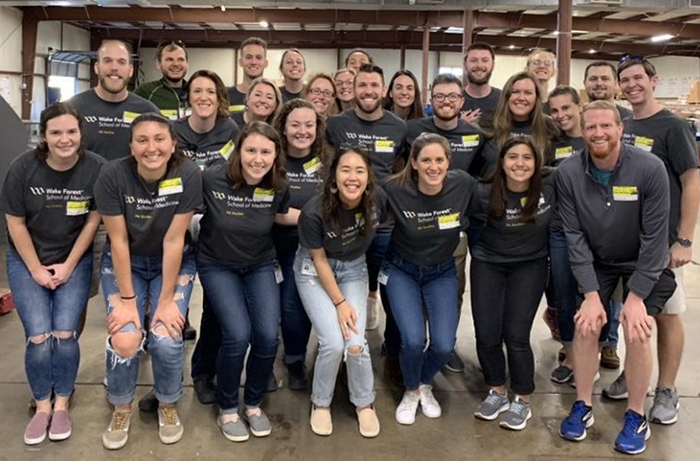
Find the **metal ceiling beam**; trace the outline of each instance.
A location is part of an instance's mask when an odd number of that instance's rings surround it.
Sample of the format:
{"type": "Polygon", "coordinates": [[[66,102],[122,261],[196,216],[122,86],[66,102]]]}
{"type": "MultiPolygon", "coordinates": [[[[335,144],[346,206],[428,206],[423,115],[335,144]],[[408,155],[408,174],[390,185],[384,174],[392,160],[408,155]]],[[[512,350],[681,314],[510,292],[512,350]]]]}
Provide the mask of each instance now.
{"type": "MultiPolygon", "coordinates": [[[[463,11],[360,10],[266,9],[228,9],[224,12],[214,8],[184,8],[173,6],[169,8],[146,8],[133,6],[129,8],[71,7],[22,7],[24,12],[40,20],[75,21],[105,21],[109,22],[150,21],[189,23],[208,22],[224,22],[233,23],[266,21],[270,23],[351,23],[393,25],[409,25],[419,27],[463,27],[463,11]]],[[[574,17],[572,29],[622,34],[638,34],[642,31],[649,36],[664,34],[671,34],[680,38],[695,39],[700,38],[700,24],[690,24],[674,22],[661,22],[614,20],[602,18],[574,17]]],[[[497,13],[480,13],[475,11],[475,28],[505,28],[514,29],[526,27],[556,30],[556,15],[530,15],[517,12],[497,13]]]]}
{"type": "MultiPolygon", "coordinates": [[[[403,45],[410,49],[421,49],[424,37],[420,31],[306,31],[263,31],[271,47],[288,47],[292,44],[298,47],[334,48],[358,44],[366,47],[399,48],[403,45]]],[[[189,46],[237,46],[240,42],[254,34],[250,31],[216,30],[168,30],[144,29],[142,33],[143,47],[147,43],[158,43],[164,40],[182,40],[189,46]]],[[[631,52],[654,56],[671,53],[687,55],[700,55],[700,47],[693,45],[676,45],[670,44],[650,45],[613,42],[603,42],[591,40],[572,40],[572,53],[587,53],[592,49],[604,54],[622,54],[631,52]]],[[[556,40],[542,37],[518,37],[477,35],[478,41],[484,41],[494,46],[506,48],[511,45],[526,49],[536,47],[556,48],[556,40]]],[[[432,50],[448,50],[461,52],[462,42],[462,34],[431,33],[430,46],[432,50]]],[[[107,38],[127,40],[138,40],[141,31],[137,29],[95,29],[96,33],[107,38]]]]}

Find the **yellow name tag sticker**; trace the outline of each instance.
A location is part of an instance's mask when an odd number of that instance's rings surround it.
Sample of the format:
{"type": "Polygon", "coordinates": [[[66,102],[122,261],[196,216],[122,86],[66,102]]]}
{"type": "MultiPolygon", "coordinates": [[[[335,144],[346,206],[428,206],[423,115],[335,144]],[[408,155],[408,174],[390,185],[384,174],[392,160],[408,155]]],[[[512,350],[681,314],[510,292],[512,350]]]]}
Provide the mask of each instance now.
{"type": "Polygon", "coordinates": [[[253,196],[253,200],[259,202],[272,202],[275,194],[273,189],[255,188],[253,196]]]}
{"type": "Polygon", "coordinates": [[[320,159],[317,157],[315,157],[302,165],[306,174],[309,175],[316,173],[322,166],[320,159]]]}
{"type": "Polygon", "coordinates": [[[638,190],[636,186],[613,186],[613,197],[615,201],[638,201],[638,190]]]}
{"type": "Polygon", "coordinates": [[[246,106],[242,104],[238,104],[240,105],[230,105],[229,108],[229,112],[233,113],[238,112],[244,111],[246,106]]]}
{"type": "Polygon", "coordinates": [[[566,147],[561,147],[556,149],[555,154],[555,159],[558,160],[562,159],[567,158],[573,155],[573,146],[564,146],[566,147]]]}
{"type": "Polygon", "coordinates": [[[230,155],[233,151],[235,146],[234,142],[230,139],[219,151],[223,158],[228,159],[230,155]]]}
{"type": "Polygon", "coordinates": [[[634,142],[634,146],[650,152],[652,149],[654,142],[653,138],[648,138],[640,136],[636,136],[634,142]]]}
{"type": "Polygon", "coordinates": [[[89,210],[90,201],[67,201],[66,206],[66,216],[77,216],[87,214],[89,210]]]}
{"type": "Polygon", "coordinates": [[[124,110],[122,120],[123,118],[123,122],[130,124],[139,116],[142,115],[139,113],[127,111],[125,111],[124,110]]]}
{"type": "Polygon", "coordinates": [[[446,215],[438,217],[438,226],[440,230],[452,229],[460,226],[459,213],[455,213],[446,215]]]}
{"type": "Polygon", "coordinates": [[[462,136],[462,142],[463,146],[471,147],[475,147],[478,146],[479,142],[479,136],[480,135],[477,134],[473,135],[468,135],[462,136]]]}
{"type": "Polygon", "coordinates": [[[183,192],[183,185],[182,180],[179,176],[178,178],[169,179],[161,181],[159,185],[158,191],[160,196],[169,195],[183,192]]]}
{"type": "Polygon", "coordinates": [[[375,143],[375,152],[380,153],[393,153],[394,151],[394,145],[395,145],[394,141],[390,140],[376,140],[375,143]]]}
{"type": "Polygon", "coordinates": [[[179,111],[177,110],[161,109],[160,112],[161,114],[171,120],[177,120],[179,117],[179,111]]]}

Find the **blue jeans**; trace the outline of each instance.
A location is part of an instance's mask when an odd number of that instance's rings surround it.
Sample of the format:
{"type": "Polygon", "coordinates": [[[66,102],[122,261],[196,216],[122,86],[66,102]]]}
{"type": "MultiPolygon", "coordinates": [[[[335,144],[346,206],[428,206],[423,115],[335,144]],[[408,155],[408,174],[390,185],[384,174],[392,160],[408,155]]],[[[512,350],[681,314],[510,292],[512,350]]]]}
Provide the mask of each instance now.
{"type": "Polygon", "coordinates": [[[457,290],[458,283],[454,259],[451,257],[443,263],[427,266],[418,266],[401,258],[389,250],[387,257],[387,263],[383,269],[387,276],[386,289],[401,337],[400,361],[406,390],[415,390],[422,384],[429,384],[450,358],[455,342],[458,319],[457,301],[458,297],[457,290]],[[426,337],[424,311],[427,316],[430,335],[430,345],[425,349],[426,337]]]}
{"type": "Polygon", "coordinates": [[[19,316],[22,323],[27,341],[25,356],[25,367],[28,380],[35,400],[40,401],[50,398],[52,393],[64,397],[70,396],[73,391],[80,359],[80,352],[77,337],[79,321],[88,300],[92,267],[92,253],[88,251],[81,259],[66,282],[53,290],[38,285],[16,251],[8,246],[7,259],[7,272],[10,286],[19,316]],[[58,338],[53,332],[72,332],[71,338],[58,338]],[[47,338],[43,342],[37,343],[30,341],[31,337],[43,335],[47,338]]]}
{"type": "Polygon", "coordinates": [[[608,312],[612,314],[611,318],[609,322],[609,331],[607,336],[607,340],[603,342],[603,346],[615,349],[617,349],[619,341],[619,329],[620,323],[619,318],[620,312],[622,308],[622,303],[611,298],[609,302],[609,307],[608,312]]]}
{"type": "Polygon", "coordinates": [[[564,231],[550,231],[549,236],[550,278],[553,291],[553,305],[556,309],[557,321],[559,328],[562,344],[570,348],[574,337],[574,316],[578,308],[578,286],[571,268],[566,237],[564,231]]]}
{"type": "Polygon", "coordinates": [[[304,362],[311,329],[311,323],[300,298],[295,281],[294,266],[296,250],[289,252],[278,252],[278,259],[284,279],[280,285],[281,311],[281,328],[284,345],[284,363],[289,364],[297,362],[304,362]]]}
{"type": "Polygon", "coordinates": [[[217,361],[217,374],[219,407],[223,411],[238,409],[239,386],[247,349],[250,344],[250,352],[247,363],[244,402],[247,407],[257,407],[261,402],[273,367],[278,345],[278,333],[280,317],[280,306],[279,291],[274,274],[275,260],[270,260],[242,269],[236,269],[215,263],[201,263],[199,269],[200,280],[221,328],[222,342],[217,361]]]}
{"type": "Polygon", "coordinates": [[[365,338],[366,312],[366,304],[368,292],[368,275],[364,255],[352,261],[328,260],[338,285],[348,304],[356,310],[357,316],[356,326],[358,333],[350,332],[350,339],[346,341],[342,335],[335,306],[323,287],[317,275],[308,250],[299,248],[294,266],[297,287],[305,308],[317,334],[319,346],[314,372],[311,401],[317,406],[328,407],[332,402],[336,379],[341,361],[345,360],[347,364],[348,384],[351,402],[358,408],[372,404],[375,398],[373,374],[369,348],[365,338]],[[359,354],[350,353],[348,349],[356,347],[362,349],[359,354]]]}
{"type": "MultiPolygon", "coordinates": [[[[130,255],[132,281],[143,334],[148,327],[148,350],[152,358],[155,394],[160,403],[177,403],[182,393],[183,360],[184,350],[182,335],[175,339],[168,335],[162,336],[153,332],[149,325],[143,325],[146,309],[149,305],[152,318],[156,313],[162,285],[162,256],[142,256],[130,255]]],[[[108,401],[114,405],[130,404],[133,400],[140,362],[140,350],[132,357],[120,357],[113,349],[108,338],[106,362],[108,385],[108,401]]],[[[182,315],[186,317],[196,271],[196,263],[194,250],[186,247],[183,255],[175,290],[175,301],[182,315]]],[[[108,317],[113,309],[109,298],[119,295],[112,259],[111,246],[105,243],[100,270],[102,287],[108,317]]],[[[130,323],[121,328],[120,332],[133,332],[137,329],[135,323],[130,323]]]]}
{"type": "Polygon", "coordinates": [[[384,263],[385,256],[391,240],[391,233],[377,233],[373,239],[371,245],[366,253],[366,257],[369,281],[369,291],[375,291],[379,288],[382,304],[386,318],[384,336],[384,341],[387,357],[391,359],[398,359],[401,341],[401,337],[392,312],[390,302],[384,285],[378,286],[377,279],[380,268],[384,263]]]}

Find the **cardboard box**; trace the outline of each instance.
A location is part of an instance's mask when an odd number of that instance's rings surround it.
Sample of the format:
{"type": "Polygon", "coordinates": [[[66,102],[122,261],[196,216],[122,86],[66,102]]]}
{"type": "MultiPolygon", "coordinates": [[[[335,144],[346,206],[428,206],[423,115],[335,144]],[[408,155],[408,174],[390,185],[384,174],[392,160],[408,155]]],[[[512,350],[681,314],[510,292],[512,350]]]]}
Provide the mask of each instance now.
{"type": "Polygon", "coordinates": [[[0,315],[4,315],[14,310],[15,306],[13,298],[11,292],[7,289],[0,289],[0,315]]]}
{"type": "Polygon", "coordinates": [[[688,98],[688,102],[691,103],[700,103],[700,81],[695,81],[692,85],[691,91],[688,98]]]}

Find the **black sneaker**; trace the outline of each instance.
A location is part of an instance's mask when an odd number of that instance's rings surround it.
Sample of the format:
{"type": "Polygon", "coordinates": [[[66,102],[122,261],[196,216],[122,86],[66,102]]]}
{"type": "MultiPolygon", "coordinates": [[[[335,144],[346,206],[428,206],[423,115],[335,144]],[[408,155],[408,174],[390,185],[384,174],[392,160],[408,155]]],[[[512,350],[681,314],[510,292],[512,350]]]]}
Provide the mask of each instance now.
{"type": "Polygon", "coordinates": [[[194,388],[198,401],[202,404],[206,405],[215,403],[217,400],[217,393],[218,389],[212,377],[206,376],[206,377],[194,379],[194,388]]]}
{"type": "Polygon", "coordinates": [[[459,373],[463,373],[465,369],[465,365],[464,363],[453,349],[451,356],[445,366],[446,369],[452,372],[459,373]]]}
{"type": "Polygon", "coordinates": [[[190,325],[189,320],[186,320],[185,326],[183,332],[183,337],[185,341],[195,340],[197,336],[197,330],[193,327],[190,325]]]}
{"type": "Polygon", "coordinates": [[[309,384],[306,374],[306,368],[304,362],[295,362],[287,365],[288,375],[288,385],[289,389],[302,391],[303,390],[308,390],[309,384]]]}
{"type": "Polygon", "coordinates": [[[151,389],[148,394],[147,394],[139,401],[138,406],[140,411],[151,413],[155,413],[158,409],[158,405],[159,403],[154,393],[154,389],[151,389]]]}

